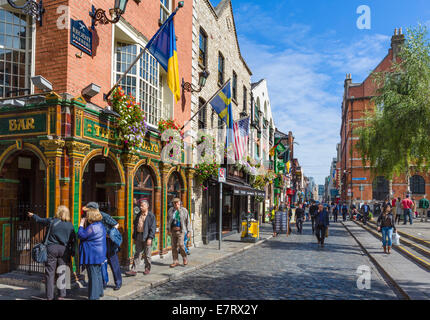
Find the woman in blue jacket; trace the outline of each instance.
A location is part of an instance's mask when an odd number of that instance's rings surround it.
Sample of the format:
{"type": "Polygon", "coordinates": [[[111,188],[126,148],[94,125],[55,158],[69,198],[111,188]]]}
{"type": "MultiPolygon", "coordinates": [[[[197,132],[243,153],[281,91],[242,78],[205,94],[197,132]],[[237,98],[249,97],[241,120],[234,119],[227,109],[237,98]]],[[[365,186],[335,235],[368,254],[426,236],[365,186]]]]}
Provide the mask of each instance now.
{"type": "Polygon", "coordinates": [[[88,274],[88,296],[90,300],[96,300],[103,296],[103,283],[101,267],[102,263],[106,260],[106,231],[101,221],[102,216],[98,209],[89,209],[86,214],[81,220],[80,226],[78,230],[78,237],[80,240],[80,265],[84,265],[88,274]],[[85,228],[84,228],[86,221],[89,225],[85,228]]]}

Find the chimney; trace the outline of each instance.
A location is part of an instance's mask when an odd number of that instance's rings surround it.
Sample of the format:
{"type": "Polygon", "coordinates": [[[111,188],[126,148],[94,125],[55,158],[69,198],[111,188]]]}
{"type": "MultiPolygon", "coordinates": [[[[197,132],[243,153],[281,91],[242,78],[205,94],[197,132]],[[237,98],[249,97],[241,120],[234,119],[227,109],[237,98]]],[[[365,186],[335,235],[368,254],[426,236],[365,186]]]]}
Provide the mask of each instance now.
{"type": "Polygon", "coordinates": [[[405,41],[405,37],[403,33],[402,32],[402,28],[399,28],[397,32],[397,27],[394,32],[394,34],[391,39],[391,47],[393,54],[393,61],[396,61],[398,54],[400,51],[401,47],[404,43],[405,41]]]}

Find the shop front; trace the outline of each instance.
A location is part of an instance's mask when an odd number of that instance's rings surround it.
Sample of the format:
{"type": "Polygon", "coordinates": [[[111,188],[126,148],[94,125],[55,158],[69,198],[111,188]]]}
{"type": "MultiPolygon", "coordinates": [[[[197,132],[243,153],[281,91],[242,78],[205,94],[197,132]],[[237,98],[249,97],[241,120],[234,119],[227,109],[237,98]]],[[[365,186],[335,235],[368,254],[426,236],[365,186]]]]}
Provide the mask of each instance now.
{"type": "MultiPolygon", "coordinates": [[[[82,214],[82,206],[91,201],[99,203],[100,209],[109,214],[118,221],[120,231],[123,235],[123,243],[120,252],[120,262],[126,266],[132,262],[134,244],[132,238],[134,216],[138,211],[137,200],[146,199],[150,204],[150,208],[156,216],[157,226],[156,237],[153,242],[153,254],[166,254],[170,248],[170,240],[166,231],[167,212],[175,196],[181,198],[184,206],[189,209],[191,195],[188,187],[193,176],[193,170],[184,166],[162,163],[160,156],[162,146],[158,132],[148,130],[143,147],[134,153],[127,152],[120,144],[117,133],[116,119],[104,114],[101,109],[94,106],[87,106],[83,98],[69,99],[63,98],[54,93],[50,93],[39,103],[26,106],[20,109],[4,107],[0,108],[0,234],[1,248],[0,273],[18,270],[33,272],[44,272],[43,266],[35,264],[31,261],[30,254],[32,247],[43,239],[46,230],[27,218],[27,212],[30,211],[42,217],[53,217],[58,206],[65,205],[70,209],[73,223],[77,232],[82,214]]],[[[77,271],[77,255],[73,261],[74,271],[77,271]]]]}

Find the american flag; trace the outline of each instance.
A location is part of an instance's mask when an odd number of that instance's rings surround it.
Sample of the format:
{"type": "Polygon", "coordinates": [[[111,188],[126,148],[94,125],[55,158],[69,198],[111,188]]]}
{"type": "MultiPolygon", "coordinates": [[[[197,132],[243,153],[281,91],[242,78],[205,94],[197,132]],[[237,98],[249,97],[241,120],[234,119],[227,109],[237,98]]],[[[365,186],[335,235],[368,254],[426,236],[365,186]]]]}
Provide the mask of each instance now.
{"type": "Polygon", "coordinates": [[[247,155],[247,149],[249,134],[249,117],[247,117],[234,122],[233,126],[234,142],[234,147],[236,160],[240,160],[247,155]]]}

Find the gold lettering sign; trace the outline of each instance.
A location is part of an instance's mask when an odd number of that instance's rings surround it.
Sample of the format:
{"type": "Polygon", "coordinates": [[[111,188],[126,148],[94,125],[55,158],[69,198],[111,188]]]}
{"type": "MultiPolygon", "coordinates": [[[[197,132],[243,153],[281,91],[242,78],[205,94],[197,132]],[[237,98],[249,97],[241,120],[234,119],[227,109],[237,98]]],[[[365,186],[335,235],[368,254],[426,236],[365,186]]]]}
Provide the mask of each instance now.
{"type": "Polygon", "coordinates": [[[10,119],[9,122],[9,131],[23,131],[35,129],[35,122],[34,118],[29,118],[25,119],[10,119]]]}

